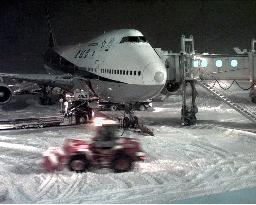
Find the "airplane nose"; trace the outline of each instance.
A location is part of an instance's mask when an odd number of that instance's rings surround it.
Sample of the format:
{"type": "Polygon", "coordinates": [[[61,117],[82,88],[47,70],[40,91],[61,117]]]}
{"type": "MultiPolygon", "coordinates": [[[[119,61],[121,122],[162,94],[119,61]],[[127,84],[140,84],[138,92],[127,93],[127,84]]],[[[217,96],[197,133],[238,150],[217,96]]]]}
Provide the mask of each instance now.
{"type": "Polygon", "coordinates": [[[145,71],[148,75],[151,74],[151,77],[147,78],[150,79],[150,78],[157,84],[161,84],[165,83],[166,77],[166,71],[164,65],[162,63],[155,62],[148,64],[146,67],[145,71]],[[153,80],[152,78],[153,76],[153,80]]]}

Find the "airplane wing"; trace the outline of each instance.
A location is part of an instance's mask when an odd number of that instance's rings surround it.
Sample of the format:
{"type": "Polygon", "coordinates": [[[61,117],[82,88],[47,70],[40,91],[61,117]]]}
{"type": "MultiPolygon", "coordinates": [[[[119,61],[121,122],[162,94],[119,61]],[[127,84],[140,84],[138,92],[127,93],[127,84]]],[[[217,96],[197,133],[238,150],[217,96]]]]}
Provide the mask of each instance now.
{"type": "Polygon", "coordinates": [[[94,91],[90,88],[88,84],[89,80],[85,78],[73,76],[68,74],[64,75],[60,75],[40,74],[16,74],[0,73],[0,78],[5,79],[18,80],[25,81],[34,82],[41,86],[44,85],[52,87],[59,87],[65,90],[72,91],[70,90],[79,89],[83,89],[89,92],[89,93],[92,97],[96,97],[94,91]]]}

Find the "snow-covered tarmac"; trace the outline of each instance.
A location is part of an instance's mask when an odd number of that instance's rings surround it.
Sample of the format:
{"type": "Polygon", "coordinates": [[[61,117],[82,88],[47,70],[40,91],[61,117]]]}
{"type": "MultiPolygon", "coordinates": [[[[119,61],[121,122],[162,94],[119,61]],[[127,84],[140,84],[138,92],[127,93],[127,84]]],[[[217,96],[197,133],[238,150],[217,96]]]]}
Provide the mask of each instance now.
{"type": "MultiPolygon", "coordinates": [[[[62,145],[65,138],[75,137],[87,139],[95,133],[90,125],[36,129],[0,131],[0,203],[175,203],[175,201],[200,196],[247,188],[256,187],[256,133],[255,125],[238,113],[200,89],[198,101],[199,112],[197,116],[198,120],[197,125],[189,127],[180,127],[181,96],[172,96],[164,102],[154,103],[154,111],[138,112],[138,116],[151,128],[154,129],[155,136],[145,136],[128,131],[124,135],[138,138],[141,142],[144,150],[147,154],[146,162],[137,163],[133,172],[117,174],[107,169],[93,169],[81,174],[73,173],[66,170],[54,173],[45,173],[41,168],[40,163],[42,159],[41,153],[49,147],[62,145]]],[[[53,114],[54,108],[41,107],[31,99],[27,100],[22,99],[28,104],[18,110],[1,107],[0,117],[13,117],[17,112],[21,115],[28,115],[35,111],[39,114],[53,114]]]]}

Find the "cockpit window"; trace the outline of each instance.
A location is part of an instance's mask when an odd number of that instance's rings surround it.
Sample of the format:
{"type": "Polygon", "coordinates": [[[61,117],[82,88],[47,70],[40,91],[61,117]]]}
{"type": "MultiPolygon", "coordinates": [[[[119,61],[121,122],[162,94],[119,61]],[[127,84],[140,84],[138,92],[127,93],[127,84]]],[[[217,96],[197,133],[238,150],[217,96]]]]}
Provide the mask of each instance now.
{"type": "Polygon", "coordinates": [[[128,37],[123,37],[121,41],[119,42],[122,43],[129,42],[136,43],[143,42],[147,42],[145,37],[143,36],[126,36],[128,37]]]}

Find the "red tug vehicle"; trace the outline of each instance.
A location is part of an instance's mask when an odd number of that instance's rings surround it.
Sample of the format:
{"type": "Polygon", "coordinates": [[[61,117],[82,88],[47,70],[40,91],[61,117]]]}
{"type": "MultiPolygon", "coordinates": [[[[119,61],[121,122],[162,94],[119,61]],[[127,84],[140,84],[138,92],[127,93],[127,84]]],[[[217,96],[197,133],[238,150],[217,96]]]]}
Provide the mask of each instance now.
{"type": "Polygon", "coordinates": [[[97,167],[105,167],[110,168],[114,170],[114,172],[124,172],[129,171],[133,168],[134,162],[139,161],[144,161],[145,157],[145,154],[142,149],[138,140],[133,138],[117,137],[116,132],[118,125],[115,121],[111,120],[105,120],[102,118],[96,120],[96,136],[92,138],[91,143],[81,139],[66,139],[62,148],[49,148],[44,154],[43,167],[45,170],[50,172],[63,169],[67,166],[69,170],[79,172],[83,172],[94,166],[97,167]]]}

